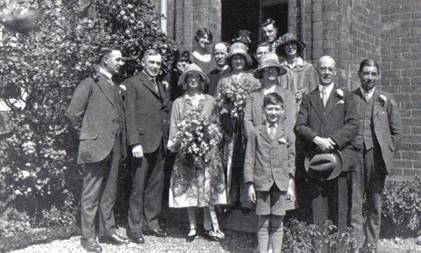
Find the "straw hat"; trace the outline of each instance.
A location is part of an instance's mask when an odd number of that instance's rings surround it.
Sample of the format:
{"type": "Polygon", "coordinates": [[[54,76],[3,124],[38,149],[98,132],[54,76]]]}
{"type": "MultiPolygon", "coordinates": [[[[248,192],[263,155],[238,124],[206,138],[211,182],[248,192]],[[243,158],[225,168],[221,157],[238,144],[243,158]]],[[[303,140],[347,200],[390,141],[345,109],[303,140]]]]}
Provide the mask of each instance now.
{"type": "Polygon", "coordinates": [[[231,61],[231,58],[235,55],[242,55],[246,60],[247,65],[250,66],[252,65],[252,59],[247,52],[248,49],[246,45],[240,42],[235,42],[230,46],[228,58],[229,58],[229,61],[231,61]]]}
{"type": "Polygon", "coordinates": [[[281,75],[286,74],[287,70],[281,66],[279,60],[278,56],[274,53],[268,53],[264,55],[263,54],[261,62],[258,67],[254,72],[254,77],[258,79],[261,79],[262,77],[262,70],[266,68],[272,67],[276,67],[278,69],[279,75],[281,75]]]}
{"type": "Polygon", "coordinates": [[[199,66],[194,63],[187,65],[185,70],[180,77],[178,81],[178,85],[181,85],[187,81],[185,80],[189,74],[191,74],[195,72],[198,73],[204,82],[206,87],[208,84],[209,86],[210,81],[207,75],[202,70],[199,66]]]}

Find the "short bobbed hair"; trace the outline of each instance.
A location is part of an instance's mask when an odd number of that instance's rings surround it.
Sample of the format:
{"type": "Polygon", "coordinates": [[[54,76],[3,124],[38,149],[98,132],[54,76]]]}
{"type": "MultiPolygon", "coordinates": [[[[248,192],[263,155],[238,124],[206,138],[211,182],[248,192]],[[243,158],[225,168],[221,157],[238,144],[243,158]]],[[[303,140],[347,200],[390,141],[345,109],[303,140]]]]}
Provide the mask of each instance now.
{"type": "Polygon", "coordinates": [[[205,37],[206,34],[209,40],[211,44],[212,43],[213,37],[211,30],[207,28],[201,28],[199,29],[195,32],[194,39],[197,42],[199,42],[199,39],[203,37],[205,37]]]}

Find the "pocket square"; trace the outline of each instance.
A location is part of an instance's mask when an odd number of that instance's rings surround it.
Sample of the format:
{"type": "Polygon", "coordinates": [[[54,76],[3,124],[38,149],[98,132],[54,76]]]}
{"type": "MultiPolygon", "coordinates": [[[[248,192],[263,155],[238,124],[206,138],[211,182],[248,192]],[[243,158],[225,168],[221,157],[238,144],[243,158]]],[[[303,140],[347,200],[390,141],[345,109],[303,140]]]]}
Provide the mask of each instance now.
{"type": "Polygon", "coordinates": [[[346,102],[343,100],[339,100],[336,104],[338,105],[339,104],[344,104],[346,102]]]}

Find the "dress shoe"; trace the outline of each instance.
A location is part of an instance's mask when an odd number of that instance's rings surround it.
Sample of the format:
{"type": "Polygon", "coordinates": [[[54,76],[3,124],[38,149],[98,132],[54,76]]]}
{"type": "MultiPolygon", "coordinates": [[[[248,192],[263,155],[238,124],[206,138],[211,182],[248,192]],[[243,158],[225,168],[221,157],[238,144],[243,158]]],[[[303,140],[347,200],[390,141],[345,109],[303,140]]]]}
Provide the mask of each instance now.
{"type": "Polygon", "coordinates": [[[189,234],[186,236],[186,240],[187,242],[191,242],[195,240],[197,236],[197,231],[195,230],[190,230],[189,234]]]}
{"type": "Polygon", "coordinates": [[[121,245],[130,243],[128,239],[121,236],[115,233],[114,233],[110,235],[100,236],[99,235],[98,241],[101,243],[108,243],[116,245],[121,245]]]}
{"type": "Polygon", "coordinates": [[[159,227],[155,227],[157,228],[153,228],[145,231],[145,234],[152,235],[159,237],[166,237],[167,235],[167,234],[164,230],[159,227]]]}
{"type": "Polygon", "coordinates": [[[143,244],[145,242],[143,234],[140,232],[136,232],[138,233],[127,233],[127,235],[132,242],[139,244],[143,244]]]}
{"type": "Polygon", "coordinates": [[[219,241],[223,240],[225,236],[224,235],[221,231],[215,231],[209,230],[205,230],[204,233],[204,237],[209,240],[214,241],[219,241]]]}
{"type": "Polygon", "coordinates": [[[102,247],[97,243],[96,239],[92,238],[88,239],[81,238],[81,244],[84,249],[88,252],[102,253],[102,247]]]}

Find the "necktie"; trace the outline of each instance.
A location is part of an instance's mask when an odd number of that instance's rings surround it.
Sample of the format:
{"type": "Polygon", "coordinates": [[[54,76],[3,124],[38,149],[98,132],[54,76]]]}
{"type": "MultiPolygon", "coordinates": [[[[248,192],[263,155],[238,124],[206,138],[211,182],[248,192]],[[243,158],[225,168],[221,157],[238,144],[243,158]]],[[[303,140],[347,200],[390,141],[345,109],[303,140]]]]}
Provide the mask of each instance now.
{"type": "Polygon", "coordinates": [[[269,135],[271,139],[275,139],[276,135],[276,129],[275,125],[270,125],[269,128],[269,135]]]}
{"type": "Polygon", "coordinates": [[[321,92],[321,97],[323,102],[323,106],[325,107],[327,102],[327,95],[326,88],[322,88],[320,92],[321,92]]]}
{"type": "Polygon", "coordinates": [[[364,92],[364,96],[366,101],[368,102],[369,100],[370,99],[369,94],[368,92],[364,92]]]}

